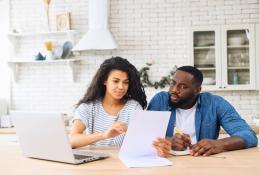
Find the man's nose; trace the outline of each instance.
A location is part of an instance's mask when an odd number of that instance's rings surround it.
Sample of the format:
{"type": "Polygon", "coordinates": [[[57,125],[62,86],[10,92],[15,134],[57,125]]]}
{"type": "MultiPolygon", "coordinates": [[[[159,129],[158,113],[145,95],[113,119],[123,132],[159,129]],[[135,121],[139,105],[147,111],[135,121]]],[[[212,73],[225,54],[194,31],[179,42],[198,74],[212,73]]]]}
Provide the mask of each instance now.
{"type": "Polygon", "coordinates": [[[171,85],[170,88],[171,93],[179,93],[179,88],[175,85],[171,85]]]}

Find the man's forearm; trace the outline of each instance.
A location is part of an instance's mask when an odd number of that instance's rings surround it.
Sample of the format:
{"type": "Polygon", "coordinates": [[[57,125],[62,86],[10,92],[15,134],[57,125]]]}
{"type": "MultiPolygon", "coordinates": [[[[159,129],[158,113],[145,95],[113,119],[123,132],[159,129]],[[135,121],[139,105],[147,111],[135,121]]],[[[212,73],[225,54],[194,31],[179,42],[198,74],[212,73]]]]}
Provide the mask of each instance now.
{"type": "Polygon", "coordinates": [[[218,141],[222,146],[223,150],[225,151],[229,151],[243,149],[245,148],[245,144],[243,140],[240,137],[234,136],[232,137],[231,137],[220,139],[218,141]]]}

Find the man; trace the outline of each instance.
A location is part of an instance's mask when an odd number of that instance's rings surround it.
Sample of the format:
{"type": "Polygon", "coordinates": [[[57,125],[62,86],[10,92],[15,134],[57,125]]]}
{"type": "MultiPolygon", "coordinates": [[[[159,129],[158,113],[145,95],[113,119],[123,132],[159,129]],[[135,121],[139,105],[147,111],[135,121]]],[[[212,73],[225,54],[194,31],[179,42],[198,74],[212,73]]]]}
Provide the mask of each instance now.
{"type": "Polygon", "coordinates": [[[191,66],[184,66],[179,68],[178,68],[173,77],[169,92],[161,92],[155,95],[148,106],[148,110],[161,111],[171,111],[171,115],[167,130],[167,137],[172,137],[171,143],[173,150],[184,150],[190,147],[192,156],[207,156],[221,152],[242,149],[257,146],[257,138],[254,132],[240,116],[231,104],[229,103],[221,97],[210,93],[201,93],[201,86],[203,79],[201,71],[191,66]],[[220,126],[222,126],[231,137],[216,140],[219,135],[220,126]],[[179,128],[183,133],[174,133],[174,127],[179,128]]]}

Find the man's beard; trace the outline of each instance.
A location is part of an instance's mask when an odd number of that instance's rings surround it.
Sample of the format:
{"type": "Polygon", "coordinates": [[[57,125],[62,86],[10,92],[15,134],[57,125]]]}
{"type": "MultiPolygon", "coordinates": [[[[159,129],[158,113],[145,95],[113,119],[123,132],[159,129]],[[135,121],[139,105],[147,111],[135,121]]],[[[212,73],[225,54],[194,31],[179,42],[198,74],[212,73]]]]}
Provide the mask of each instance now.
{"type": "Polygon", "coordinates": [[[181,108],[190,102],[190,100],[194,99],[195,97],[195,95],[193,94],[189,94],[188,96],[182,99],[178,99],[180,100],[177,102],[172,102],[171,99],[171,94],[170,97],[169,102],[171,106],[175,107],[176,108],[181,108]]]}

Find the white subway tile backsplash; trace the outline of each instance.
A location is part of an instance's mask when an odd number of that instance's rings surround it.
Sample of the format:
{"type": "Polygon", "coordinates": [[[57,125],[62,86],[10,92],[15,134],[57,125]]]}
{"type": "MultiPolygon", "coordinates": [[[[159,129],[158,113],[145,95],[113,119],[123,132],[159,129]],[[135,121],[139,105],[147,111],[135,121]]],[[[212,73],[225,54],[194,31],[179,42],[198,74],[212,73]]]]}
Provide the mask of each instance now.
{"type": "MultiPolygon", "coordinates": [[[[73,110],[73,106],[84,94],[93,76],[101,63],[107,58],[118,55],[127,58],[138,68],[142,67],[153,59],[155,63],[150,70],[150,79],[157,82],[163,76],[168,74],[174,65],[184,65],[189,63],[188,47],[189,41],[188,31],[190,27],[194,26],[251,23],[259,23],[259,2],[255,0],[169,0],[110,0],[110,15],[109,22],[110,28],[119,46],[118,49],[110,51],[83,51],[79,57],[85,59],[78,64],[77,63],[75,72],[76,82],[72,83],[69,77],[70,75],[66,65],[60,63],[39,65],[33,64],[23,64],[19,70],[19,81],[12,84],[12,104],[11,108],[14,110],[42,110],[69,111],[73,110]]],[[[46,30],[46,21],[44,7],[42,1],[28,0],[11,0],[11,27],[24,32],[34,32],[46,30]]],[[[57,0],[52,2],[50,12],[51,30],[55,30],[56,26],[55,17],[57,13],[68,11],[71,12],[72,28],[80,32],[76,38],[78,39],[86,33],[88,29],[88,1],[84,0],[57,0]]],[[[248,121],[253,114],[259,114],[259,91],[229,91],[227,92],[214,92],[223,96],[234,105],[241,115],[248,121]]],[[[17,55],[22,57],[31,58],[40,51],[44,51],[43,42],[48,38],[38,36],[22,38],[19,42],[17,49],[17,55]]],[[[48,36],[58,45],[62,44],[66,39],[62,36],[48,36]]],[[[157,92],[162,89],[146,88],[148,100],[157,92]]],[[[168,86],[162,90],[168,90],[168,86]]]]}
{"type": "Polygon", "coordinates": [[[253,4],[257,4],[258,2],[258,0],[241,0],[241,4],[249,4],[249,3],[253,4]]]}
{"type": "Polygon", "coordinates": [[[224,3],[226,5],[233,5],[240,4],[240,0],[225,0],[224,3]]]}

